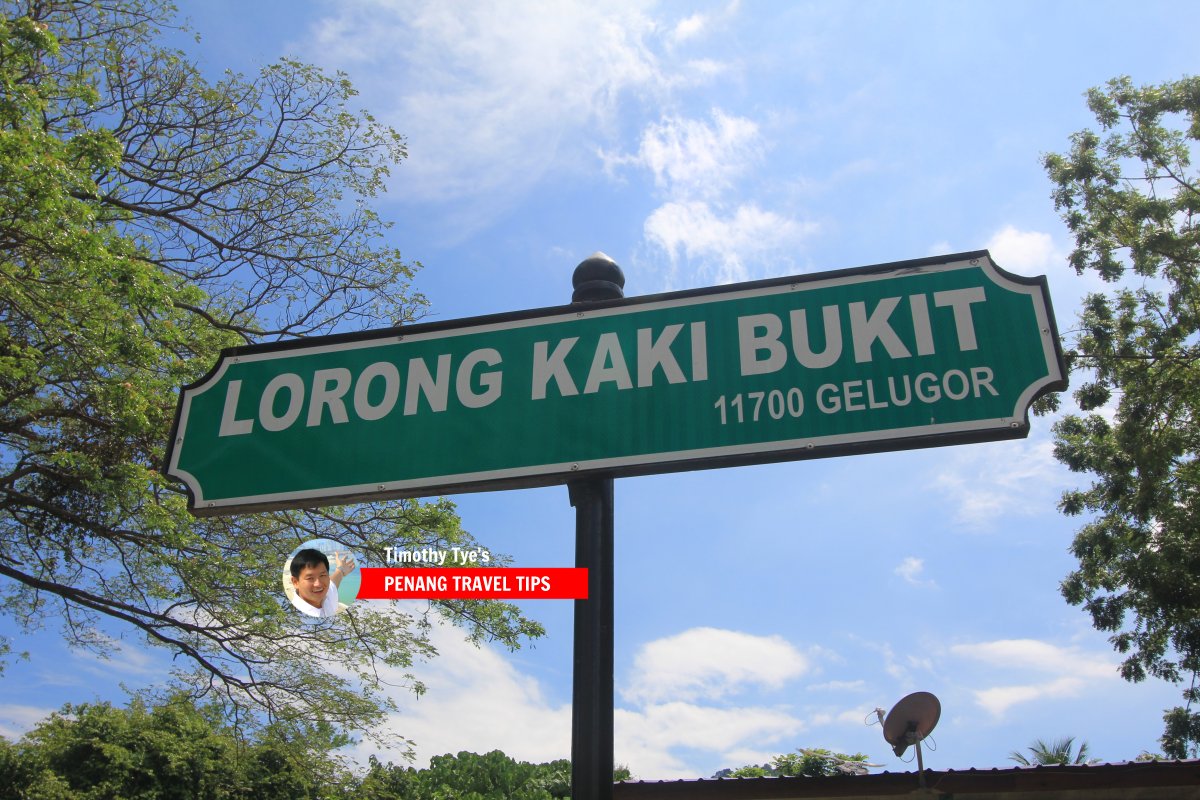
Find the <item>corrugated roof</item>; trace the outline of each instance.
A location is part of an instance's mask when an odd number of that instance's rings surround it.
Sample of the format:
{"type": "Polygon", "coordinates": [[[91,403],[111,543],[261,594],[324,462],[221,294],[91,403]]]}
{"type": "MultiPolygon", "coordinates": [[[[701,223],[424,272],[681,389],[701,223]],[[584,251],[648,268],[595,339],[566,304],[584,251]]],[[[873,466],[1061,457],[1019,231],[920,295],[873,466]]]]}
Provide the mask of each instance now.
{"type": "MultiPolygon", "coordinates": [[[[971,796],[975,798],[1026,798],[1033,800],[1048,798],[1142,798],[1158,800],[1200,800],[1200,760],[1123,762],[1082,765],[1015,767],[955,770],[925,770],[924,783],[928,792],[939,795],[971,796]]],[[[697,800],[783,800],[787,798],[870,798],[912,794],[922,786],[917,772],[886,772],[864,775],[842,775],[817,778],[795,777],[731,778],[624,782],[614,785],[613,800],[654,800],[670,798],[693,798],[697,800]]]]}

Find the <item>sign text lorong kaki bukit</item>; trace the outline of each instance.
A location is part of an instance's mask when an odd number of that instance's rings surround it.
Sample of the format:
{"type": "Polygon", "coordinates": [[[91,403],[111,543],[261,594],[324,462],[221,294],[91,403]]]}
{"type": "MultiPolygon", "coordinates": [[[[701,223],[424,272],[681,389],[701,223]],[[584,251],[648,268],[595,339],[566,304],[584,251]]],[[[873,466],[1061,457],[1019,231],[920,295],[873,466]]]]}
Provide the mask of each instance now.
{"type": "Polygon", "coordinates": [[[1026,410],[1037,395],[1066,385],[1045,279],[1020,278],[1001,271],[982,252],[585,306],[580,305],[226,351],[210,376],[183,391],[167,470],[187,484],[199,514],[555,483],[588,473],[636,474],[1022,436],[1028,429],[1026,410]]]}

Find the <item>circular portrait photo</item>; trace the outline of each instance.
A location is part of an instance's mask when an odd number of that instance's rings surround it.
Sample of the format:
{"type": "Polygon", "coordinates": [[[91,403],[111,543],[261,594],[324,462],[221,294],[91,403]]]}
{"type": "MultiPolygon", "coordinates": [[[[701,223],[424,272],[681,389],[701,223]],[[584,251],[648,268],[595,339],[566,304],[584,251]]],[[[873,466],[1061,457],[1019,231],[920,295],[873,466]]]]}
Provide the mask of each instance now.
{"type": "Polygon", "coordinates": [[[332,617],[348,607],[356,599],[362,579],[354,555],[337,542],[325,539],[315,539],[304,543],[294,551],[285,563],[282,576],[285,595],[293,606],[305,616],[316,619],[332,617]]]}

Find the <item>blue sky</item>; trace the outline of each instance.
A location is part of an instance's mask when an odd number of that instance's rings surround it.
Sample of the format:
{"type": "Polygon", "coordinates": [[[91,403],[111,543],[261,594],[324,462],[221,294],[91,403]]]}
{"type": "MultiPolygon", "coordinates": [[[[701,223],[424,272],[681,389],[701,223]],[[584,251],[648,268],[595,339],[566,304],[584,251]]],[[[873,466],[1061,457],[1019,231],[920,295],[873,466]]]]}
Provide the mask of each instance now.
{"type": "MultiPolygon", "coordinates": [[[[1084,90],[1124,73],[1144,85],[1196,72],[1194,37],[1200,9],[1192,2],[949,2],[769,3],[309,1],[182,0],[181,12],[203,38],[187,45],[207,69],[252,71],[286,54],[349,73],[364,106],[407,136],[409,153],[378,205],[407,256],[425,265],[416,280],[440,320],[569,302],[573,266],[600,249],[624,268],[629,296],[988,248],[1001,268],[1048,277],[1060,329],[1069,332],[1082,295],[1101,286],[1065,266],[1070,239],[1054,211],[1039,155],[1067,149],[1069,134],[1090,124],[1084,90]]],[[[1120,761],[1157,748],[1162,710],[1178,702],[1177,686],[1120,681],[1113,650],[1056,588],[1074,563],[1066,549],[1079,522],[1056,512],[1058,496],[1082,481],[1052,460],[1049,419],[1035,418],[1028,440],[617,480],[616,487],[616,758],[641,778],[699,777],[806,745],[865,752],[888,770],[916,769],[891,754],[871,713],[918,689],[938,694],[944,710],[925,764],[937,768],[1005,767],[1009,752],[1040,738],[1076,735],[1104,760],[1120,761]]],[[[546,638],[518,653],[472,648],[451,630],[437,633],[441,656],[422,668],[428,694],[400,700],[404,711],[388,723],[416,742],[419,763],[442,752],[501,750],[534,762],[570,755],[571,604],[548,601],[525,606],[548,628],[546,638]]],[[[9,668],[0,687],[0,730],[12,734],[63,703],[122,697],[117,683],[140,686],[162,675],[168,656],[128,641],[111,663],[67,652],[51,631],[14,643],[32,657],[9,668]]],[[[564,487],[456,497],[466,529],[520,567],[573,564],[574,518],[564,487]]]]}

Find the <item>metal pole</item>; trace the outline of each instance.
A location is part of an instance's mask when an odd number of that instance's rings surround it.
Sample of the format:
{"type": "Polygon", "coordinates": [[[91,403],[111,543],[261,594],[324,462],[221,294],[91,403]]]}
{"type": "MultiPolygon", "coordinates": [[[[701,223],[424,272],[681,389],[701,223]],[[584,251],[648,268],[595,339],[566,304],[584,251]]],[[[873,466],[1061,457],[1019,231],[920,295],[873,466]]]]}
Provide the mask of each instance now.
{"type": "MultiPolygon", "coordinates": [[[[589,477],[568,483],[570,503],[576,510],[576,566],[588,569],[588,600],[575,600],[572,723],[572,800],[611,800],[613,783],[613,653],[614,649],[613,576],[614,553],[613,520],[613,479],[609,477],[589,477]]],[[[624,277],[619,267],[606,255],[598,252],[578,265],[573,274],[573,304],[623,298],[624,277]]]]}

